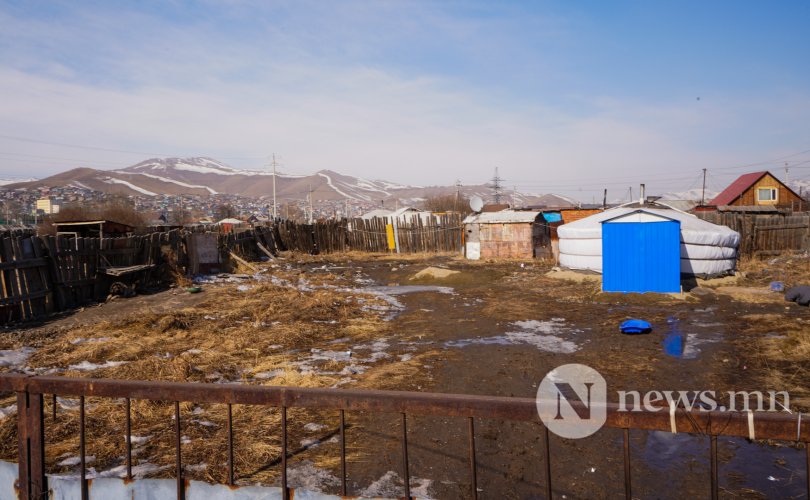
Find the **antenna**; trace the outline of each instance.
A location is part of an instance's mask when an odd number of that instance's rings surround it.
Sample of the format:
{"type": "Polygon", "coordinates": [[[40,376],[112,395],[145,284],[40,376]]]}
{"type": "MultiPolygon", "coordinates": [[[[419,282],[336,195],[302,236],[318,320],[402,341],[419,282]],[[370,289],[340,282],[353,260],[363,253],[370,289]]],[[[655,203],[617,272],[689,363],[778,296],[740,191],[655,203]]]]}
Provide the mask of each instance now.
{"type": "Polygon", "coordinates": [[[277,212],[276,191],[276,173],[277,165],[276,156],[274,152],[272,155],[273,181],[273,219],[275,220],[277,217],[277,212]]]}
{"type": "Polygon", "coordinates": [[[480,212],[484,205],[483,201],[480,196],[475,195],[470,198],[470,205],[471,209],[475,212],[480,212]]]}
{"type": "Polygon", "coordinates": [[[703,173],[703,181],[702,188],[701,203],[702,207],[705,203],[705,197],[706,177],[707,170],[708,169],[704,168],[702,169],[703,173]]]}
{"type": "Polygon", "coordinates": [[[495,174],[491,181],[492,183],[490,187],[492,187],[495,204],[500,204],[502,192],[502,183],[505,179],[500,178],[499,175],[498,167],[495,167],[495,174]]]}

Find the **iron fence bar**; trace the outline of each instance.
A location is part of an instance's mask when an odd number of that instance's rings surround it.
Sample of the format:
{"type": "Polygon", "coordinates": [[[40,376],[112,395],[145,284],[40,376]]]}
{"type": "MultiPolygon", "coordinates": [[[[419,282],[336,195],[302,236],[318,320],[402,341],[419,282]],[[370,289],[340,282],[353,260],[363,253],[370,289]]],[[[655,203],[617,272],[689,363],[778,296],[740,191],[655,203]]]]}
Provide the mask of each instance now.
{"type": "Polygon", "coordinates": [[[552,499],[551,466],[550,441],[550,434],[547,426],[543,425],[544,441],[545,469],[546,499],[551,500],[552,499]]]}
{"type": "MultiPolygon", "coordinates": [[[[33,394],[56,393],[74,396],[82,395],[99,397],[143,399],[157,401],[177,401],[242,404],[319,409],[339,409],[380,413],[407,413],[411,415],[458,416],[515,421],[538,421],[537,404],[535,398],[525,398],[350,389],[304,388],[277,386],[256,386],[233,384],[210,384],[124,380],[68,378],[53,376],[30,376],[0,375],[0,390],[27,390],[33,394]]],[[[691,411],[677,407],[674,417],[677,428],[682,432],[743,437],[749,437],[747,412],[691,411]]],[[[605,427],[670,431],[671,423],[668,412],[660,411],[627,412],[616,403],[607,403],[605,427]]],[[[757,412],[755,419],[756,436],[760,438],[796,442],[797,428],[797,414],[757,412]]],[[[799,441],[810,442],[810,426],[802,426],[799,441]]],[[[585,411],[584,403],[569,401],[572,407],[582,406],[585,411]]]]}
{"type": "Polygon", "coordinates": [[[281,423],[282,439],[281,462],[282,467],[281,478],[283,497],[284,500],[289,500],[289,493],[287,481],[287,442],[288,438],[287,431],[287,408],[283,405],[281,408],[281,423]]]}
{"type": "Polygon", "coordinates": [[[717,500],[719,496],[718,474],[717,451],[717,436],[713,435],[710,438],[711,481],[711,496],[712,500],[717,500]]]}
{"type": "Polygon", "coordinates": [[[127,480],[132,480],[132,453],[131,432],[132,434],[131,425],[131,402],[130,398],[125,398],[126,414],[126,476],[127,480]]]}
{"type": "Polygon", "coordinates": [[[342,408],[340,411],[340,441],[341,475],[341,496],[347,496],[347,485],[346,462],[346,452],[345,429],[345,412],[342,408]]]}
{"type": "Polygon", "coordinates": [[[806,443],[805,447],[806,451],[806,482],[807,498],[810,499],[810,443],[806,443]]]}
{"type": "Polygon", "coordinates": [[[234,462],[233,439],[233,426],[232,405],[227,403],[227,421],[228,443],[228,484],[232,486],[235,484],[234,477],[234,462]]]}
{"type": "Polygon", "coordinates": [[[475,442],[474,419],[473,417],[468,417],[469,427],[469,454],[471,482],[471,495],[474,500],[478,498],[477,491],[477,474],[476,457],[475,442]]]}
{"type": "Polygon", "coordinates": [[[27,428],[28,414],[28,392],[16,391],[17,399],[18,464],[18,485],[20,500],[30,500],[31,485],[30,470],[29,466],[30,462],[30,447],[27,428]]]}
{"type": "Polygon", "coordinates": [[[624,428],[623,433],[624,455],[624,464],[625,486],[625,496],[627,500],[632,500],[631,476],[630,451],[629,428],[624,428]]]}
{"type": "Polygon", "coordinates": [[[177,500],[184,500],[184,485],[181,454],[181,435],[180,412],[179,400],[174,402],[175,410],[175,437],[176,459],[176,480],[177,500]]]}
{"type": "Polygon", "coordinates": [[[407,439],[407,418],[406,413],[402,412],[401,417],[402,441],[403,465],[403,475],[405,490],[405,499],[411,500],[409,473],[408,446],[407,439]]]}
{"type": "Polygon", "coordinates": [[[52,416],[53,420],[56,420],[57,416],[57,396],[56,394],[52,394],[52,416]]]}
{"type": "Polygon", "coordinates": [[[27,411],[28,421],[26,425],[29,445],[29,472],[31,483],[31,498],[40,499],[47,499],[48,495],[48,491],[45,473],[45,450],[44,427],[44,400],[42,394],[28,394],[28,407],[27,411]]]}
{"type": "Polygon", "coordinates": [[[86,452],[85,419],[85,396],[81,395],[79,400],[80,440],[80,482],[81,496],[82,500],[88,500],[89,494],[87,487],[86,470],[86,452]]]}

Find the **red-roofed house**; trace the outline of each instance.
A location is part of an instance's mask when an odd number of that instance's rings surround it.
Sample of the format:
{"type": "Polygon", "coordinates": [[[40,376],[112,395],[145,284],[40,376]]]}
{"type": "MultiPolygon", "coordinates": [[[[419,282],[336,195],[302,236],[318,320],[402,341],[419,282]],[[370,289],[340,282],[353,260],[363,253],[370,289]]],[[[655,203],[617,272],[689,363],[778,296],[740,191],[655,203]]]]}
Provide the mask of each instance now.
{"type": "Polygon", "coordinates": [[[767,171],[743,174],[712,200],[708,204],[716,207],[725,206],[763,206],[789,208],[799,207],[801,200],[800,196],[767,171]]]}

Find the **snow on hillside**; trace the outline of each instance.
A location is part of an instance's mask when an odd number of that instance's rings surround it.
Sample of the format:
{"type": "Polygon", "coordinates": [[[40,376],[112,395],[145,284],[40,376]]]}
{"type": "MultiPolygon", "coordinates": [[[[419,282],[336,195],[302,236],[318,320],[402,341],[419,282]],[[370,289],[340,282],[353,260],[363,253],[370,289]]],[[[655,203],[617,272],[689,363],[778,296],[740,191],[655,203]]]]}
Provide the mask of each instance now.
{"type": "MultiPolygon", "coordinates": [[[[143,173],[144,171],[168,173],[172,171],[183,171],[201,174],[210,174],[228,176],[246,175],[247,176],[273,176],[271,171],[256,170],[236,169],[225,164],[209,158],[172,158],[158,159],[156,158],[145,161],[133,166],[128,167],[118,171],[130,173],[143,173]]],[[[276,173],[279,178],[298,178],[305,177],[304,175],[276,173]]]]}
{"type": "Polygon", "coordinates": [[[107,177],[106,179],[103,179],[104,182],[110,184],[119,184],[124,185],[129,188],[139,193],[149,196],[157,196],[157,193],[152,192],[131,183],[127,181],[111,177],[107,177]]]}
{"type": "Polygon", "coordinates": [[[175,184],[184,187],[192,188],[203,189],[207,190],[210,194],[219,194],[215,190],[207,186],[191,184],[169,178],[143,172],[139,172],[135,175],[139,175],[151,178],[165,182],[175,184]]]}
{"type": "MultiPolygon", "coordinates": [[[[702,190],[701,188],[696,188],[685,191],[664,193],[661,198],[663,200],[684,200],[699,201],[701,200],[702,190]]],[[[719,192],[707,189],[705,192],[705,199],[707,202],[711,200],[719,194],[719,192]]]]}
{"type": "Polygon", "coordinates": [[[38,180],[35,178],[28,178],[26,179],[0,179],[0,186],[4,186],[6,185],[24,182],[32,182],[38,180]]]}

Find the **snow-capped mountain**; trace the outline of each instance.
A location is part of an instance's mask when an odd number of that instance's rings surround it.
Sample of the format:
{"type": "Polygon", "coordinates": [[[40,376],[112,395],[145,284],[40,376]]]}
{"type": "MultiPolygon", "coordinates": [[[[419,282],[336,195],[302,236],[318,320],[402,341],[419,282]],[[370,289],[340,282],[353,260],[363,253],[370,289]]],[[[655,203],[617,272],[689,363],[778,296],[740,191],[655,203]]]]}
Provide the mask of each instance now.
{"type": "MultiPolygon", "coordinates": [[[[664,193],[661,198],[663,200],[679,200],[700,201],[702,194],[702,188],[696,188],[685,191],[664,193]]],[[[719,192],[708,189],[705,190],[705,200],[707,201],[711,200],[717,196],[719,192]]]]}
{"type": "MultiPolygon", "coordinates": [[[[8,184],[7,189],[25,189],[43,187],[72,186],[76,188],[129,195],[147,196],[187,194],[198,195],[232,194],[253,197],[271,197],[273,190],[273,171],[236,169],[212,158],[191,158],[153,158],[123,169],[106,171],[87,168],[77,168],[40,180],[8,184]]],[[[428,196],[454,194],[457,188],[453,186],[440,186],[426,187],[402,185],[382,180],[372,180],[345,175],[331,170],[323,170],[311,175],[297,175],[277,173],[275,180],[277,197],[282,200],[306,200],[311,191],[313,200],[354,200],[374,203],[395,197],[405,204],[416,204],[428,196]]],[[[534,195],[505,191],[502,196],[503,202],[518,206],[537,204],[549,206],[576,206],[577,201],[554,195],[534,195]]],[[[461,193],[466,196],[477,195],[488,201],[492,196],[492,190],[486,185],[461,187],[461,193]]]]}

